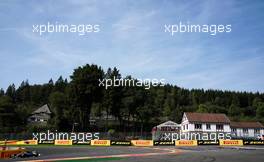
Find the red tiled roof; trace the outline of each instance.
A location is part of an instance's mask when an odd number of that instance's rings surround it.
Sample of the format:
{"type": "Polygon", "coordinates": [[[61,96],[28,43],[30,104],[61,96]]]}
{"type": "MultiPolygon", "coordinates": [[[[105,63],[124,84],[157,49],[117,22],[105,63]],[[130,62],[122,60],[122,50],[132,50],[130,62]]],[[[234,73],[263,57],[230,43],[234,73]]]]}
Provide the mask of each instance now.
{"type": "Polygon", "coordinates": [[[230,121],[228,117],[224,114],[216,113],[197,113],[189,112],[185,112],[187,118],[190,122],[194,122],[211,123],[230,123],[230,121]]]}
{"type": "Polygon", "coordinates": [[[235,128],[264,128],[264,126],[259,122],[231,122],[231,123],[230,127],[235,128]]]}

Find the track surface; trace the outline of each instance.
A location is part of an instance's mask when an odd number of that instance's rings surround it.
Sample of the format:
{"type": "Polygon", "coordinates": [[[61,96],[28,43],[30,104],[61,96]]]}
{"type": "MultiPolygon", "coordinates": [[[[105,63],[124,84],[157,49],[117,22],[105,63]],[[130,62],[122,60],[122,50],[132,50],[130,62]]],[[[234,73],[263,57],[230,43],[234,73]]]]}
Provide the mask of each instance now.
{"type": "Polygon", "coordinates": [[[68,147],[61,146],[57,147],[53,146],[39,146],[35,147],[26,147],[30,150],[35,150],[39,152],[41,156],[37,158],[30,158],[10,160],[3,160],[3,162],[8,161],[29,161],[40,160],[47,161],[48,159],[69,158],[79,158],[86,157],[83,159],[89,159],[81,161],[93,162],[94,159],[103,159],[100,161],[113,162],[161,162],[159,161],[166,162],[247,162],[251,161],[258,162],[264,162],[264,147],[248,147],[222,148],[214,146],[185,147],[148,147],[150,148],[142,147],[101,147],[79,146],[68,147]]]}

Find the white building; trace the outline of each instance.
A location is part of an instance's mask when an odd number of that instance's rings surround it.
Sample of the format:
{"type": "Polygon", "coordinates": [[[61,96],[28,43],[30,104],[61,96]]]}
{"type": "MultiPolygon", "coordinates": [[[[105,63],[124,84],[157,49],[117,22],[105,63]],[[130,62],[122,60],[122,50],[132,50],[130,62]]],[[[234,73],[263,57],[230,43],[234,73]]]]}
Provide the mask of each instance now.
{"type": "Polygon", "coordinates": [[[153,127],[152,132],[152,139],[155,140],[164,140],[163,138],[165,135],[165,133],[177,133],[179,134],[181,129],[181,125],[176,123],[172,121],[168,121],[166,122],[165,122],[157,126],[153,127]]]}
{"type": "Polygon", "coordinates": [[[264,135],[264,126],[259,122],[231,122],[231,126],[232,136],[235,138],[248,138],[263,139],[264,135]]]}
{"type": "Polygon", "coordinates": [[[228,117],[224,114],[203,113],[199,113],[185,112],[182,119],[181,128],[181,133],[184,134],[192,133],[195,134],[201,134],[206,133],[209,135],[212,133],[217,134],[221,133],[223,134],[227,134],[227,133],[231,134],[230,121],[228,117]]]}
{"type": "Polygon", "coordinates": [[[202,134],[206,133],[210,135],[211,133],[228,135],[228,137],[236,138],[240,139],[245,138],[260,139],[264,139],[264,126],[259,122],[231,122],[228,117],[224,114],[205,113],[201,113],[185,112],[183,115],[181,126],[181,133],[184,134],[193,133],[198,134],[202,134]]]}

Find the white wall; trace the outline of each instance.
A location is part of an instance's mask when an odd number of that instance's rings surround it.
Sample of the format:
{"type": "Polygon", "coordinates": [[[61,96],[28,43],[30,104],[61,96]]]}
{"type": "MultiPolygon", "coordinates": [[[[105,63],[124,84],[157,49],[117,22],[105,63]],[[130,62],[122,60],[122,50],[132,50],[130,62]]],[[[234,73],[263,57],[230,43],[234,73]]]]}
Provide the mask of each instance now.
{"type": "Polygon", "coordinates": [[[231,132],[230,124],[224,124],[224,132],[231,132]]]}
{"type": "Polygon", "coordinates": [[[208,123],[201,123],[202,125],[202,129],[195,129],[195,124],[193,123],[189,123],[188,121],[184,121],[182,124],[182,128],[181,126],[182,132],[195,131],[211,132],[218,132],[216,131],[223,132],[231,132],[230,125],[228,124],[223,124],[223,131],[219,130],[216,130],[216,124],[208,123]],[[211,129],[207,129],[207,124],[210,124],[211,129]],[[186,125],[188,125],[188,129],[186,129],[186,125]],[[184,128],[185,126],[185,130],[184,128]]]}
{"type": "Polygon", "coordinates": [[[248,129],[248,136],[251,137],[255,137],[255,129],[248,129]]]}
{"type": "Polygon", "coordinates": [[[261,135],[264,135],[264,129],[261,129],[260,132],[261,135]]]}
{"type": "Polygon", "coordinates": [[[255,133],[255,129],[249,128],[248,129],[248,133],[245,133],[243,128],[236,128],[236,132],[235,132],[238,137],[257,137],[259,135],[261,136],[264,135],[264,129],[262,129],[260,130],[260,134],[257,134],[255,133]]]}

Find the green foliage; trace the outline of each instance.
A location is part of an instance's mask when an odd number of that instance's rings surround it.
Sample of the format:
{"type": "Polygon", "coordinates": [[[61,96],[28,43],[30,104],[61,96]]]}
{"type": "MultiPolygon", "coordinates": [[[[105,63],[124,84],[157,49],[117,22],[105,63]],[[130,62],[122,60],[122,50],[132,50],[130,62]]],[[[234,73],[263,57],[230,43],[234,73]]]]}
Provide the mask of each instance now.
{"type": "Polygon", "coordinates": [[[237,105],[233,104],[229,107],[228,111],[228,115],[233,116],[239,116],[241,111],[240,110],[240,109],[237,105]]]}
{"type": "Polygon", "coordinates": [[[262,120],[263,122],[264,112],[264,102],[259,102],[257,106],[256,115],[257,118],[262,120]]]}
{"type": "Polygon", "coordinates": [[[115,130],[113,129],[109,129],[108,132],[108,134],[114,134],[115,132],[115,130]]]}
{"type": "Polygon", "coordinates": [[[54,92],[50,94],[49,98],[49,102],[52,109],[50,110],[54,113],[52,123],[49,124],[52,124],[58,131],[67,130],[67,127],[69,127],[69,123],[66,115],[65,115],[68,110],[68,107],[69,103],[65,94],[61,92],[54,92]]]}
{"type": "Polygon", "coordinates": [[[13,103],[15,101],[16,97],[16,89],[14,84],[13,84],[9,86],[6,91],[6,96],[10,97],[11,100],[12,98],[13,103]]]}
{"type": "MultiPolygon", "coordinates": [[[[117,68],[109,68],[105,73],[101,68],[96,65],[91,65],[87,64],[74,70],[70,80],[64,79],[60,76],[55,83],[51,78],[48,83],[40,85],[30,85],[27,81],[23,81],[20,86],[16,89],[14,84],[10,85],[5,92],[0,88],[0,132],[21,131],[17,128],[24,128],[28,131],[51,129],[63,131],[71,131],[73,124],[78,123],[75,127],[75,131],[86,131],[90,130],[99,131],[106,131],[111,128],[117,131],[150,131],[152,127],[166,120],[172,120],[180,124],[183,112],[195,112],[224,113],[236,120],[256,120],[264,122],[264,94],[257,93],[237,92],[214,90],[194,89],[190,90],[171,85],[152,87],[148,91],[142,87],[108,87],[108,89],[99,85],[99,80],[117,78],[123,78],[117,68]],[[52,112],[52,118],[46,126],[28,125],[27,118],[36,108],[45,104],[49,104],[52,112]],[[99,124],[104,125],[104,128],[90,126],[90,115],[102,118],[103,121],[99,124]],[[110,121],[109,116],[114,116],[116,121],[110,121]]],[[[126,79],[132,79],[132,76],[127,76],[126,79]]]]}
{"type": "Polygon", "coordinates": [[[71,77],[70,90],[69,94],[73,104],[73,107],[78,110],[76,111],[78,115],[77,115],[75,120],[79,123],[82,130],[87,130],[89,127],[89,121],[92,103],[95,102],[101,101],[103,95],[102,91],[103,87],[98,86],[99,84],[99,79],[102,79],[104,74],[102,69],[96,65],[86,65],[75,69],[73,74],[71,77]]]}
{"type": "Polygon", "coordinates": [[[12,99],[8,96],[2,96],[0,99],[0,132],[9,132],[13,130],[16,125],[16,122],[18,122],[17,117],[16,119],[15,106],[12,102],[12,99]]]}
{"type": "Polygon", "coordinates": [[[1,87],[0,92],[0,98],[2,95],[3,97],[5,93],[3,89],[1,87]]]}
{"type": "Polygon", "coordinates": [[[198,107],[197,112],[202,113],[208,113],[209,111],[209,107],[208,109],[207,105],[203,104],[200,104],[198,107]]]}

